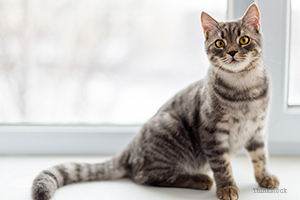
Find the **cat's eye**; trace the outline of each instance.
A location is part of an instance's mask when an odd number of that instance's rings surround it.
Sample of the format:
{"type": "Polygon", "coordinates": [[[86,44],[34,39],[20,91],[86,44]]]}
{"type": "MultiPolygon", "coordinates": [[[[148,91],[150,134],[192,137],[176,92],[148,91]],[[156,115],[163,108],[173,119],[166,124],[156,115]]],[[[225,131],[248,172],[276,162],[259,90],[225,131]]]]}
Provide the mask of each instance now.
{"type": "Polygon", "coordinates": [[[216,47],[220,48],[225,46],[225,42],[222,40],[217,40],[215,43],[216,47]]]}
{"type": "Polygon", "coordinates": [[[241,37],[239,41],[241,45],[244,45],[249,43],[249,37],[245,36],[241,37]]]}

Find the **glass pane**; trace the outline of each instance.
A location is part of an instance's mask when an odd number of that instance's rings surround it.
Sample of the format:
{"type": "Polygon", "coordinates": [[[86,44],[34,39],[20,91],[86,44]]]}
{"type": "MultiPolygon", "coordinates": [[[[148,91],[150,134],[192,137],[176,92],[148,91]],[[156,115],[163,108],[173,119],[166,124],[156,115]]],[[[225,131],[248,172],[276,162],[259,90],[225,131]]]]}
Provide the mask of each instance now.
{"type": "Polygon", "coordinates": [[[291,39],[290,58],[290,62],[289,83],[289,93],[288,104],[292,106],[300,105],[300,78],[299,80],[300,70],[299,53],[300,39],[299,34],[300,36],[300,25],[299,21],[300,17],[300,1],[296,0],[292,0],[291,3],[292,13],[291,32],[291,39]]]}
{"type": "Polygon", "coordinates": [[[227,2],[223,0],[202,1],[196,0],[185,1],[181,0],[80,0],[76,1],[70,0],[16,0],[12,1],[0,0],[0,86],[1,90],[0,99],[0,123],[100,123],[131,124],[142,123],[156,113],[160,106],[176,93],[191,83],[205,76],[208,65],[208,61],[204,50],[202,30],[199,23],[199,15],[202,10],[206,11],[219,20],[225,20],[227,6],[227,2]]]}

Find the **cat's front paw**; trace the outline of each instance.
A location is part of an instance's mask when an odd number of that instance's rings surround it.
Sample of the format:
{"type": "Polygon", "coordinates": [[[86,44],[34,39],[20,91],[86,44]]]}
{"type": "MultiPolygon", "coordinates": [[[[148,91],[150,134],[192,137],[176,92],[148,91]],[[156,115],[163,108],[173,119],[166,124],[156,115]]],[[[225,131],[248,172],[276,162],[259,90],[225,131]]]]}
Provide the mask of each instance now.
{"type": "Polygon", "coordinates": [[[272,175],[265,177],[261,179],[262,180],[258,182],[261,187],[268,188],[277,188],[279,185],[279,181],[277,177],[273,175],[272,175]]]}
{"type": "Polygon", "coordinates": [[[227,200],[237,200],[239,197],[239,188],[238,190],[237,186],[225,186],[227,187],[218,188],[217,190],[217,194],[220,199],[227,200]]]}

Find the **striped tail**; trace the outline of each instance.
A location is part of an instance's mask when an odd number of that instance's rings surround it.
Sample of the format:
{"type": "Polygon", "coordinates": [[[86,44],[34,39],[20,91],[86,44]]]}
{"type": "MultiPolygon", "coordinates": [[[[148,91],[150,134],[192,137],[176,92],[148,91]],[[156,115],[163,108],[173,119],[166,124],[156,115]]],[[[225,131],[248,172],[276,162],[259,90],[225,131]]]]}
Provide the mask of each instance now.
{"type": "Polygon", "coordinates": [[[92,181],[111,180],[122,178],[126,175],[126,171],[123,166],[120,165],[119,159],[120,158],[116,157],[111,160],[107,161],[103,163],[96,164],[78,163],[68,163],[55,166],[44,171],[39,174],[34,181],[32,188],[32,196],[34,200],[49,200],[54,194],[57,189],[65,185],[73,183],[92,181]]]}

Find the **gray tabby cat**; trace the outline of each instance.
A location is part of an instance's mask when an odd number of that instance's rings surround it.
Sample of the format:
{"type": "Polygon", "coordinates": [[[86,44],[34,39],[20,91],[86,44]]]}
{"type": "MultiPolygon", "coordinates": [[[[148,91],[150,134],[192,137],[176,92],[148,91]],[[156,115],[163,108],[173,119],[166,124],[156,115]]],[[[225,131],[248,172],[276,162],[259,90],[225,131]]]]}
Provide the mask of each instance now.
{"type": "Polygon", "coordinates": [[[217,196],[221,199],[229,199],[233,200],[239,198],[239,190],[233,178],[229,157],[242,147],[245,147],[251,157],[255,172],[256,181],[261,187],[272,188],[278,187],[279,181],[275,176],[270,174],[267,168],[266,126],[270,97],[270,77],[263,62],[262,49],[262,37],[260,31],[260,20],[259,11],[256,5],[252,3],[241,20],[223,23],[215,21],[211,16],[203,12],[201,16],[202,25],[206,39],[205,48],[211,65],[205,79],[195,83],[177,94],[160,109],[157,114],[144,124],[140,131],[124,151],[117,155],[107,162],[98,164],[72,163],[58,165],[41,172],[34,181],[32,189],[32,195],[34,200],[49,200],[58,188],[68,184],[87,181],[96,181],[118,179],[124,177],[130,177],[135,183],[155,186],[188,188],[206,190],[212,187],[213,181],[206,173],[209,168],[213,171],[217,189],[217,196]]]}

